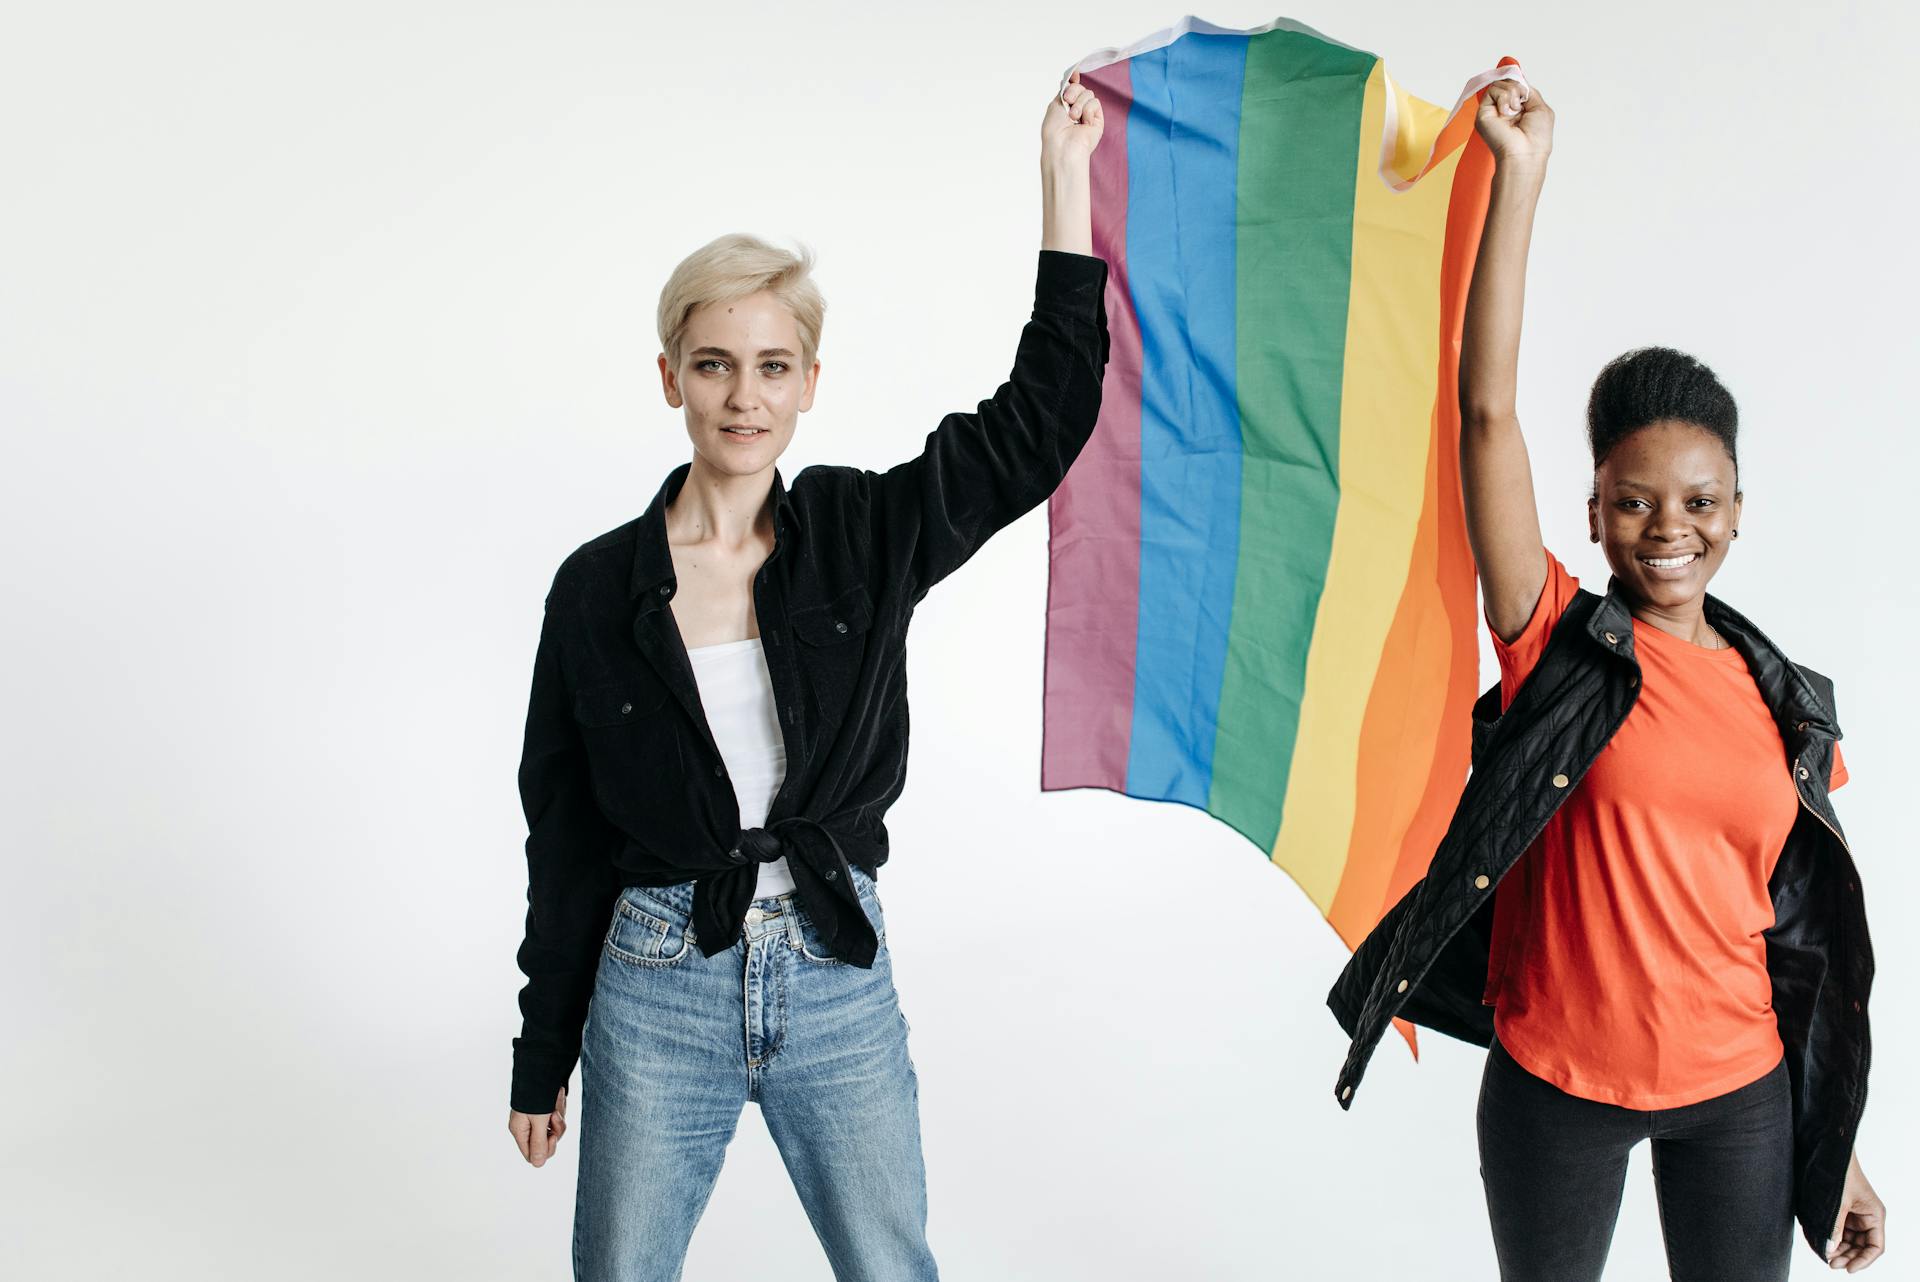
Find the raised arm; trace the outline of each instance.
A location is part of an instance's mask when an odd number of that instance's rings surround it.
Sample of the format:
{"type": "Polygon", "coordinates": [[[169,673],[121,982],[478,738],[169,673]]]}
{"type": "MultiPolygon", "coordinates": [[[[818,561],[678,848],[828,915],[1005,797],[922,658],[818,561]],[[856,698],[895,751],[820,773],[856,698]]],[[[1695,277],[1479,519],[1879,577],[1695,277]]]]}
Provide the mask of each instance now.
{"type": "Polygon", "coordinates": [[[915,599],[969,558],[989,536],[1046,499],[1059,484],[1091,434],[1098,415],[1107,342],[1103,297],[1107,265],[1092,255],[1090,157],[1104,126],[1099,100],[1076,78],[1049,102],[1043,121],[1041,155],[1042,234],[1032,315],[1022,333],[1008,379],[973,411],[947,414],[927,438],[923,452],[877,479],[882,521],[890,554],[901,558],[915,599]]]}
{"type": "Polygon", "coordinates": [[[1516,410],[1516,381],[1528,248],[1551,145],[1553,114],[1538,92],[1504,80],[1488,87],[1478,108],[1477,127],[1497,163],[1465,315],[1460,369],[1462,482],[1468,534],[1477,565],[1488,622],[1502,641],[1516,638],[1532,615],[1546,580],[1546,566],[1527,450],[1516,410]]]}

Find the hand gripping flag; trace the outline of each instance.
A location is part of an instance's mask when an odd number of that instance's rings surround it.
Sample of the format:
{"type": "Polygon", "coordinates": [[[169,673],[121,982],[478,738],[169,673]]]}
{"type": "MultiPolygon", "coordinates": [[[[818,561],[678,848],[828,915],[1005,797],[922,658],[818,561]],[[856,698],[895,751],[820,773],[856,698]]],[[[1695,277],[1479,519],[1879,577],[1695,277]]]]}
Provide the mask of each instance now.
{"type": "Polygon", "coordinates": [[[1378,59],[1287,21],[1236,32],[1191,19],[1127,49],[1093,54],[1077,67],[1105,106],[1106,139],[1092,157],[1094,250],[1108,261],[1111,351],[1096,434],[1052,501],[1042,788],[1094,787],[1201,808],[1245,835],[1296,880],[1351,948],[1424,871],[1468,771],[1470,710],[1477,683],[1476,590],[1459,489],[1457,376],[1461,322],[1494,165],[1472,122],[1478,94],[1495,79],[1521,77],[1511,64],[1473,78],[1450,111],[1406,95],[1378,59]]]}

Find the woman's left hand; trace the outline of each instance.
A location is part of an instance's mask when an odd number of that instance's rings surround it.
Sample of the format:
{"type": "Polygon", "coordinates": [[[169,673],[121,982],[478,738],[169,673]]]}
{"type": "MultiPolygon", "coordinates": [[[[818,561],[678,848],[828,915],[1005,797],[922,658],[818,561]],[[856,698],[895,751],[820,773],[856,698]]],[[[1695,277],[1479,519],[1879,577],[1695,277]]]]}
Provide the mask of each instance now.
{"type": "Polygon", "coordinates": [[[1080,81],[1078,71],[1070,75],[1068,84],[1051,98],[1042,121],[1041,179],[1043,211],[1042,248],[1085,255],[1092,255],[1091,218],[1090,157],[1103,132],[1103,112],[1097,96],[1080,81]]]}
{"type": "Polygon", "coordinates": [[[1885,1206],[1866,1178],[1855,1153],[1851,1158],[1844,1188],[1841,1209],[1830,1238],[1827,1257],[1831,1268],[1843,1268],[1850,1273],[1866,1268],[1885,1252],[1885,1206]]]}
{"type": "Polygon", "coordinates": [[[1074,71],[1062,91],[1051,99],[1043,117],[1042,130],[1042,164],[1049,167],[1069,163],[1085,165],[1103,133],[1104,117],[1098,97],[1080,81],[1079,72],[1074,71]]]}

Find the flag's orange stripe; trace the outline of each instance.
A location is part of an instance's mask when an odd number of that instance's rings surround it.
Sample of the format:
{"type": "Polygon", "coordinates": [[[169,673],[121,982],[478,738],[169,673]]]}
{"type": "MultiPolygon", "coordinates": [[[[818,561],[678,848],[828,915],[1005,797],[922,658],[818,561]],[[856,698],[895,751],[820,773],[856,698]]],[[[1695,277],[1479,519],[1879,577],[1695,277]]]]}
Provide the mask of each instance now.
{"type": "MultiPolygon", "coordinates": [[[[1450,195],[1439,285],[1442,328],[1425,502],[1409,576],[1368,702],[1357,763],[1357,801],[1352,847],[1328,920],[1352,947],[1422,873],[1445,828],[1467,768],[1468,742],[1464,732],[1477,678],[1473,566],[1466,542],[1457,468],[1459,413],[1456,395],[1459,348],[1466,294],[1486,206],[1492,159],[1482,143],[1468,135],[1450,195]],[[1435,742],[1442,726],[1462,727],[1457,741],[1435,742]]],[[[1471,114],[1462,110],[1453,121],[1471,126],[1471,114]]]]}

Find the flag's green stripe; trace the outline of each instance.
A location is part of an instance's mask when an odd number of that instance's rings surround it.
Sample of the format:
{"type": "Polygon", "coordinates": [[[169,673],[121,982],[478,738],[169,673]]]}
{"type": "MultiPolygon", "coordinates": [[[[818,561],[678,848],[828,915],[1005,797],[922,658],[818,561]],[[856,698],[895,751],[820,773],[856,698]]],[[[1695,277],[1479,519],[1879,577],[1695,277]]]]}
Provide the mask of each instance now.
{"type": "Polygon", "coordinates": [[[1208,809],[1268,849],[1279,831],[1316,613],[1325,582],[1339,498],[1339,435],[1358,145],[1366,81],[1376,58],[1296,32],[1274,31],[1249,41],[1242,98],[1237,183],[1237,374],[1243,455],[1238,569],[1225,664],[1208,809]]]}

